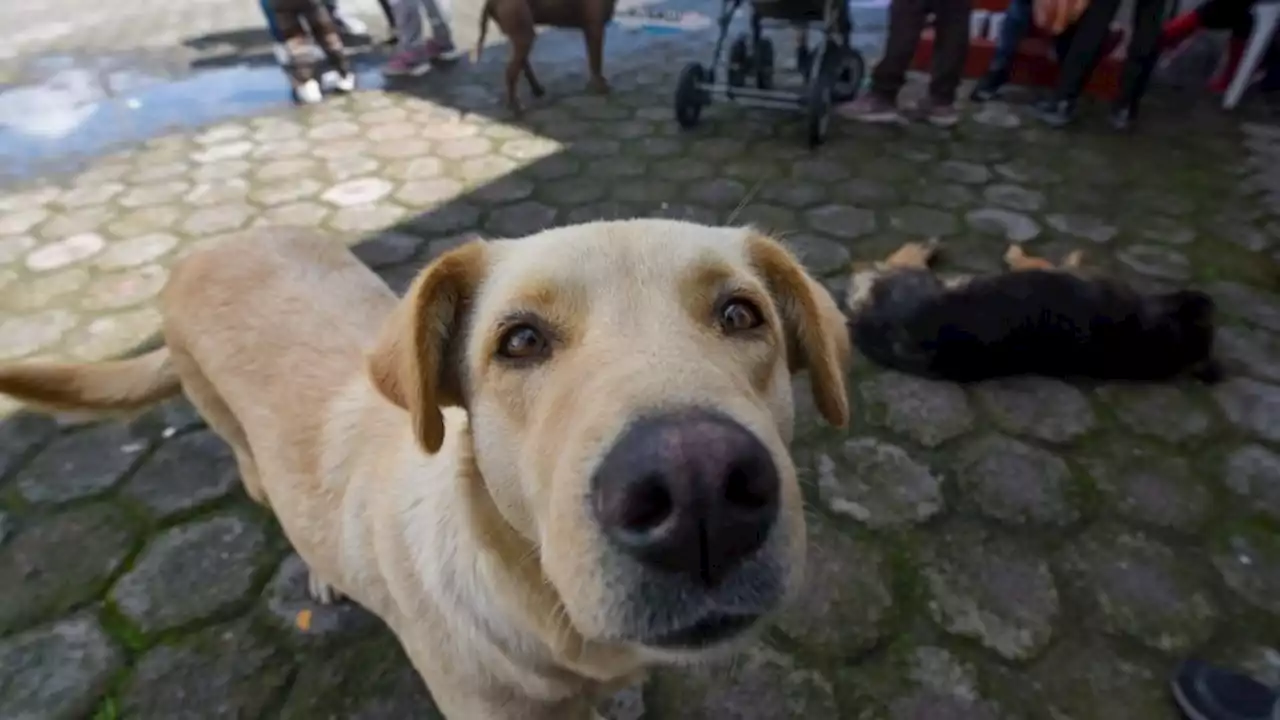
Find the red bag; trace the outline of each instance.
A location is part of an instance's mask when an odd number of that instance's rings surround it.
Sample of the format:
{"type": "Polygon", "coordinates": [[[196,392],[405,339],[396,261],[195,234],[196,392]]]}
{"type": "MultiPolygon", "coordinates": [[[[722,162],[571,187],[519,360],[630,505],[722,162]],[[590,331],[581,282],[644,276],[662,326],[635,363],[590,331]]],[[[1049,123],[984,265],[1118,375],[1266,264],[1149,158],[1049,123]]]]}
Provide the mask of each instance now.
{"type": "Polygon", "coordinates": [[[1033,12],[1035,25],[1042,30],[1054,36],[1061,34],[1065,29],[1076,22],[1088,6],[1090,0],[1033,0],[1033,12]]]}

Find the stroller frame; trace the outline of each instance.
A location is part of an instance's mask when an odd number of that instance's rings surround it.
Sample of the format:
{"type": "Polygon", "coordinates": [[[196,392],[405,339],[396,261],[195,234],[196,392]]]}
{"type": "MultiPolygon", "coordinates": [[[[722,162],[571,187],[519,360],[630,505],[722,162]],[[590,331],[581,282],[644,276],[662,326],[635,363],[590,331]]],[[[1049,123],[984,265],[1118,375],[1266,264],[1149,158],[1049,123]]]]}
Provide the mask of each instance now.
{"type": "Polygon", "coordinates": [[[718,23],[719,33],[709,68],[697,62],[686,65],[680,75],[675,96],[675,117],[682,128],[692,129],[700,122],[702,109],[718,98],[748,106],[805,112],[807,116],[809,145],[814,148],[826,140],[832,107],[857,96],[866,72],[865,59],[851,44],[852,24],[845,0],[808,0],[822,3],[820,17],[813,7],[796,7],[807,0],[723,0],[718,23]],[[774,53],[773,42],[763,32],[767,20],[773,25],[788,25],[802,29],[804,40],[797,50],[797,67],[805,82],[798,91],[773,89],[774,53]],[[743,3],[751,2],[750,32],[741,34],[732,43],[722,81],[719,68],[732,21],[743,3]],[[821,38],[816,51],[808,47],[809,25],[821,22],[821,38]]]}

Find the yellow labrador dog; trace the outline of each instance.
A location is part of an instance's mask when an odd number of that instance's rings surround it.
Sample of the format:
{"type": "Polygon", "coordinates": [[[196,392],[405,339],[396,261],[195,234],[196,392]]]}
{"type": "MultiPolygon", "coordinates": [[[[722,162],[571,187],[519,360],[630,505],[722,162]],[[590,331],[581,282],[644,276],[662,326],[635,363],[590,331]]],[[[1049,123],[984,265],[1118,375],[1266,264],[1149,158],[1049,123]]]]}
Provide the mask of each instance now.
{"type": "Polygon", "coordinates": [[[793,421],[791,373],[807,368],[821,415],[837,426],[848,421],[845,374],[850,352],[845,322],[834,301],[778,242],[753,231],[655,219],[566,226],[523,239],[466,243],[427,266],[402,300],[342,246],[301,231],[265,230],[196,252],[178,264],[162,296],[164,348],[135,359],[86,365],[29,364],[0,367],[0,391],[45,409],[81,411],[130,411],[183,391],[215,431],[232,446],[248,493],[273,509],[289,539],[309,566],[317,599],[346,595],[380,616],[398,637],[444,714],[452,720],[568,720],[592,717],[595,697],[635,680],[647,665],[695,661],[733,648],[797,590],[805,555],[805,526],[796,476],[788,451],[793,421]]]}

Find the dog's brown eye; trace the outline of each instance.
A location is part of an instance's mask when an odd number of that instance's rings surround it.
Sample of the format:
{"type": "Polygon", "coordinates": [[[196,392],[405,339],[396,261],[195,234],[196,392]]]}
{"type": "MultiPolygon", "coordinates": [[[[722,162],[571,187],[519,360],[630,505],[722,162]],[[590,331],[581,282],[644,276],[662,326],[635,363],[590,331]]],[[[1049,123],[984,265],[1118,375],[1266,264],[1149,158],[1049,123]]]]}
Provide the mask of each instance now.
{"type": "Polygon", "coordinates": [[[549,344],[543,334],[534,327],[527,325],[520,325],[510,329],[503,334],[499,344],[499,353],[502,357],[515,360],[532,360],[545,356],[549,349],[549,344]]]}
{"type": "Polygon", "coordinates": [[[748,331],[756,328],[763,324],[762,315],[758,307],[748,301],[740,299],[734,299],[727,302],[721,307],[719,321],[723,331],[730,333],[748,331]]]}

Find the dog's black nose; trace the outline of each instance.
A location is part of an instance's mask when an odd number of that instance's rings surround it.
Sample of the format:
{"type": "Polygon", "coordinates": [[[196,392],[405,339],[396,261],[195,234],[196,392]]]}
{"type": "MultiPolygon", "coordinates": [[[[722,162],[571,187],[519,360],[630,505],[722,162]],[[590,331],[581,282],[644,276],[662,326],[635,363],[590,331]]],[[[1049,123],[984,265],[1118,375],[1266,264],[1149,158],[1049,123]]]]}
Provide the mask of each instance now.
{"type": "Polygon", "coordinates": [[[643,418],[627,429],[608,453],[593,477],[592,494],[597,520],[612,543],[650,567],[686,575],[708,585],[715,585],[740,561],[762,546],[777,517],[780,482],[777,467],[765,445],[744,426],[719,414],[701,410],[688,410],[643,418]]]}

